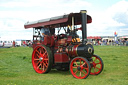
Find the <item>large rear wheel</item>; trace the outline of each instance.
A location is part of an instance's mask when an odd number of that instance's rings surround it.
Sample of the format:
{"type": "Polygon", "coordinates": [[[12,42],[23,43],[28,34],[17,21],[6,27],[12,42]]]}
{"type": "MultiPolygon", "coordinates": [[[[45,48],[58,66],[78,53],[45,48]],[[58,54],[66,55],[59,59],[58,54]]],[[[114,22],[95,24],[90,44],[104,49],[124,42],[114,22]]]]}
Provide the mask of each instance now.
{"type": "Polygon", "coordinates": [[[77,57],[73,59],[70,64],[70,71],[73,76],[74,77],[78,79],[84,79],[88,77],[90,73],[90,64],[86,58],[81,57],[77,57]]]}
{"type": "Polygon", "coordinates": [[[98,56],[97,55],[93,55],[92,57],[92,61],[90,62],[91,66],[91,70],[90,74],[93,75],[97,75],[101,73],[103,69],[103,65],[104,67],[102,59],[98,56]]]}
{"type": "Polygon", "coordinates": [[[43,73],[47,73],[51,70],[53,62],[53,58],[52,53],[50,49],[44,45],[39,45],[41,46],[37,46],[33,51],[32,58],[32,63],[34,70],[38,73],[42,74],[43,73]]]}

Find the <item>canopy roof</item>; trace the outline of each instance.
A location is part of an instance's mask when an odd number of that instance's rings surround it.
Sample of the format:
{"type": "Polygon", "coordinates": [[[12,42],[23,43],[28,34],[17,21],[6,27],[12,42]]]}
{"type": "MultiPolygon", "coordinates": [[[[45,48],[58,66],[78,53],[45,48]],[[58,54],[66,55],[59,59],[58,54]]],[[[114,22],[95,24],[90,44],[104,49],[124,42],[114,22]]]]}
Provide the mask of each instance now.
{"type": "MultiPolygon", "coordinates": [[[[82,22],[81,17],[81,13],[70,13],[70,14],[59,16],[46,19],[42,19],[37,21],[29,22],[25,23],[24,27],[26,28],[24,29],[30,28],[43,27],[41,26],[46,27],[53,28],[62,27],[70,25],[72,25],[72,17],[74,17],[74,25],[78,25],[81,24],[81,20],[82,22]]],[[[87,15],[87,23],[91,23],[92,21],[92,20],[91,16],[87,15]]]]}

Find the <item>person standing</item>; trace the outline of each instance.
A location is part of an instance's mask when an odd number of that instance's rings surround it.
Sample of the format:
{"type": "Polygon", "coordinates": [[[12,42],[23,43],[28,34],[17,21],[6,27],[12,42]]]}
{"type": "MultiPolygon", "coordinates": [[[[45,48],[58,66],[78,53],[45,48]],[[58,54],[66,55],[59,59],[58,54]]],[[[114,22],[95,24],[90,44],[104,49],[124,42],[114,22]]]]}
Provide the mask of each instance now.
{"type": "Polygon", "coordinates": [[[125,45],[125,39],[122,40],[123,46],[125,45]]]}
{"type": "Polygon", "coordinates": [[[126,45],[127,47],[128,45],[128,40],[127,38],[126,45]]]}
{"type": "Polygon", "coordinates": [[[15,47],[15,41],[13,41],[13,47],[15,47]]]}
{"type": "Polygon", "coordinates": [[[26,41],[23,41],[23,46],[26,47],[26,41]]]}

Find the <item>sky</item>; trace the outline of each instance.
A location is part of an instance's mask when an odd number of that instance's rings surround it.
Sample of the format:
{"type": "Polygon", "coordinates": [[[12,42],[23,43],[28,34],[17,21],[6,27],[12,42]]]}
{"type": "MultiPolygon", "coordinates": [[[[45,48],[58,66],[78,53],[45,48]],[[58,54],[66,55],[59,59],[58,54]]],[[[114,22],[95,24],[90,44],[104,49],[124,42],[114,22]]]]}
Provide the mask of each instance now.
{"type": "Polygon", "coordinates": [[[0,0],[0,36],[1,38],[14,39],[12,40],[21,39],[32,39],[33,31],[32,29],[26,29],[24,28],[24,24],[29,21],[34,21],[47,18],[53,17],[61,15],[68,14],[72,12],[74,13],[76,12],[80,12],[80,10],[87,10],[87,14],[91,16],[92,18],[92,23],[87,25],[87,35],[90,36],[114,36],[114,34],[115,30],[118,34],[118,36],[121,36],[128,35],[128,0],[0,0]]]}

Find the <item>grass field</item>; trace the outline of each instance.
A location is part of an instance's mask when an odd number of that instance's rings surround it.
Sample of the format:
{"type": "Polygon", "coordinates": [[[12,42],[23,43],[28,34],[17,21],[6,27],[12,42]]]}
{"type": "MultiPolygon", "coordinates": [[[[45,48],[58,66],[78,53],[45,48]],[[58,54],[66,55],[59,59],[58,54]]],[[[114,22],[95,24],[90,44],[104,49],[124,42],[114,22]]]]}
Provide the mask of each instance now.
{"type": "Polygon", "coordinates": [[[47,74],[37,74],[34,70],[32,66],[31,61],[32,48],[25,47],[9,48],[0,48],[0,85],[128,85],[128,47],[120,46],[96,46],[94,47],[95,51],[95,54],[99,55],[102,59],[104,63],[104,69],[102,73],[96,76],[91,75],[86,79],[77,79],[73,78],[73,77],[69,71],[63,72],[65,71],[58,71],[54,69],[52,70],[47,74]]]}

